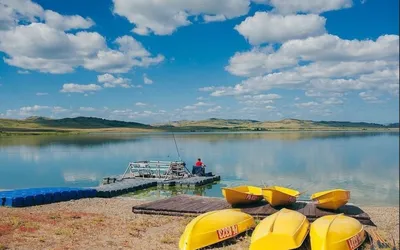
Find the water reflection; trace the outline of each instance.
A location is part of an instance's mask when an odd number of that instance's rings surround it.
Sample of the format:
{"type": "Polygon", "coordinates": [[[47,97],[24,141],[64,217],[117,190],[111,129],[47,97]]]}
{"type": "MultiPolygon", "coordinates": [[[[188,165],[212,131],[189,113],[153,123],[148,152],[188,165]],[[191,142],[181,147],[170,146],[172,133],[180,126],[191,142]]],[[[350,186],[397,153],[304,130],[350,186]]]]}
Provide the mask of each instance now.
{"type": "MultiPolygon", "coordinates": [[[[220,187],[242,184],[261,185],[289,185],[293,188],[307,192],[300,198],[307,198],[314,192],[332,188],[345,188],[351,190],[352,202],[360,204],[384,204],[399,205],[399,133],[351,132],[290,132],[284,133],[262,132],[260,133],[185,133],[175,134],[181,157],[190,166],[200,156],[207,165],[208,170],[221,175],[222,180],[219,184],[194,190],[151,190],[138,194],[138,197],[166,196],[184,192],[201,195],[214,196],[221,196],[220,187]]],[[[152,134],[107,134],[72,136],[33,136],[0,138],[0,189],[51,186],[97,186],[105,175],[122,174],[130,161],[145,160],[178,160],[177,154],[171,134],[160,133],[152,134]]]]}

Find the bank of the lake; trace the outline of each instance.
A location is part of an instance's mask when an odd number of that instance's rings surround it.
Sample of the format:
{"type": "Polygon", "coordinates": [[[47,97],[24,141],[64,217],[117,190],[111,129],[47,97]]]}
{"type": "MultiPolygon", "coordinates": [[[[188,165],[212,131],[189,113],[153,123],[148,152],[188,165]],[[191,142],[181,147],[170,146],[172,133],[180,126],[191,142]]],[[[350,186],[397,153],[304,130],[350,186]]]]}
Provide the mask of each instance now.
{"type": "Polygon", "coordinates": [[[44,130],[38,130],[32,129],[0,131],[0,137],[15,136],[27,136],[31,135],[40,136],[52,135],[57,136],[76,135],[99,134],[104,134],[111,133],[109,134],[120,133],[156,133],[189,132],[193,133],[199,132],[206,133],[225,132],[223,133],[230,132],[234,133],[241,132],[257,132],[261,131],[268,132],[364,132],[362,133],[381,132],[383,133],[388,132],[400,132],[399,128],[344,128],[329,127],[325,128],[296,128],[292,129],[278,128],[272,128],[263,130],[245,129],[218,129],[214,128],[192,129],[167,129],[169,130],[161,129],[148,129],[126,128],[112,128],[90,129],[66,129],[60,130],[56,129],[44,130]]]}
{"type": "MultiPolygon", "coordinates": [[[[193,217],[183,217],[140,215],[132,213],[132,206],[146,202],[127,198],[114,198],[108,199],[92,198],[24,208],[12,208],[0,207],[0,249],[125,249],[148,250],[157,249],[174,250],[178,248],[179,238],[186,226],[193,217]]],[[[377,226],[380,234],[387,238],[394,238],[398,246],[399,232],[399,207],[367,207],[361,208],[370,215],[372,220],[377,226]]],[[[250,242],[250,235],[244,235],[223,244],[218,245],[215,249],[248,249],[250,242]]]]}

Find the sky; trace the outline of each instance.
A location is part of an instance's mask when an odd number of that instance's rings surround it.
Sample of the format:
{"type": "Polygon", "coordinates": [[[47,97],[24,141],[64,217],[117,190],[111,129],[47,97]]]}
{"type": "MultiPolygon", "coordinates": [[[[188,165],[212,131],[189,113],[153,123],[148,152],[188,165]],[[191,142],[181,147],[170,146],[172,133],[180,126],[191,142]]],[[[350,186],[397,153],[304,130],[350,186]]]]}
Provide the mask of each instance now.
{"type": "Polygon", "coordinates": [[[267,120],[297,119],[377,122],[382,123],[399,122],[399,0],[393,0],[159,0],[74,0],[64,1],[42,0],[0,0],[0,118],[14,118],[21,119],[32,116],[42,116],[56,118],[87,116],[152,124],[180,120],[199,120],[211,118],[267,120]]]}

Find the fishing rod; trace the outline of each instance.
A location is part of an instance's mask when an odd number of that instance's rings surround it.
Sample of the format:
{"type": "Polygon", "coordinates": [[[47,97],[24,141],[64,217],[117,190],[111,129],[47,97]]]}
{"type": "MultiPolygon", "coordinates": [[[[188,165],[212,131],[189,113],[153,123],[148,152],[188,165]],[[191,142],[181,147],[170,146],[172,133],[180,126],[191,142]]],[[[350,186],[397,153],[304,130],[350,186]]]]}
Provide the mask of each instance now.
{"type": "MultiPolygon", "coordinates": [[[[179,160],[182,161],[180,155],[179,151],[175,137],[174,132],[173,134],[173,129],[171,129],[171,133],[172,133],[175,145],[179,160]]],[[[170,126],[172,127],[172,125],[169,119],[170,126]]]]}

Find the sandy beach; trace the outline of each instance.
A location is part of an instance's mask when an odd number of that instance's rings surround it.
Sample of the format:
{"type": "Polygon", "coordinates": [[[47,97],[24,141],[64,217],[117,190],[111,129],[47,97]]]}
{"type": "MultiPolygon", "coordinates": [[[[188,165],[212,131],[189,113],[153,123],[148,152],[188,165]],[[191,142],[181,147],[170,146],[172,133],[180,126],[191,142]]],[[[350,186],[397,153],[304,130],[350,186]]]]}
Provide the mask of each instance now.
{"type": "MultiPolygon", "coordinates": [[[[186,226],[193,217],[180,217],[145,215],[132,214],[132,206],[143,203],[143,201],[126,198],[114,198],[108,199],[92,198],[24,208],[14,208],[0,207],[0,249],[126,249],[141,249],[145,250],[156,249],[178,249],[179,238],[186,226]]],[[[399,232],[399,207],[362,207],[371,217],[373,222],[377,225],[380,234],[386,238],[394,237],[398,246],[399,232]]],[[[248,249],[250,241],[250,235],[242,235],[236,238],[218,245],[213,249],[248,249]]]]}

